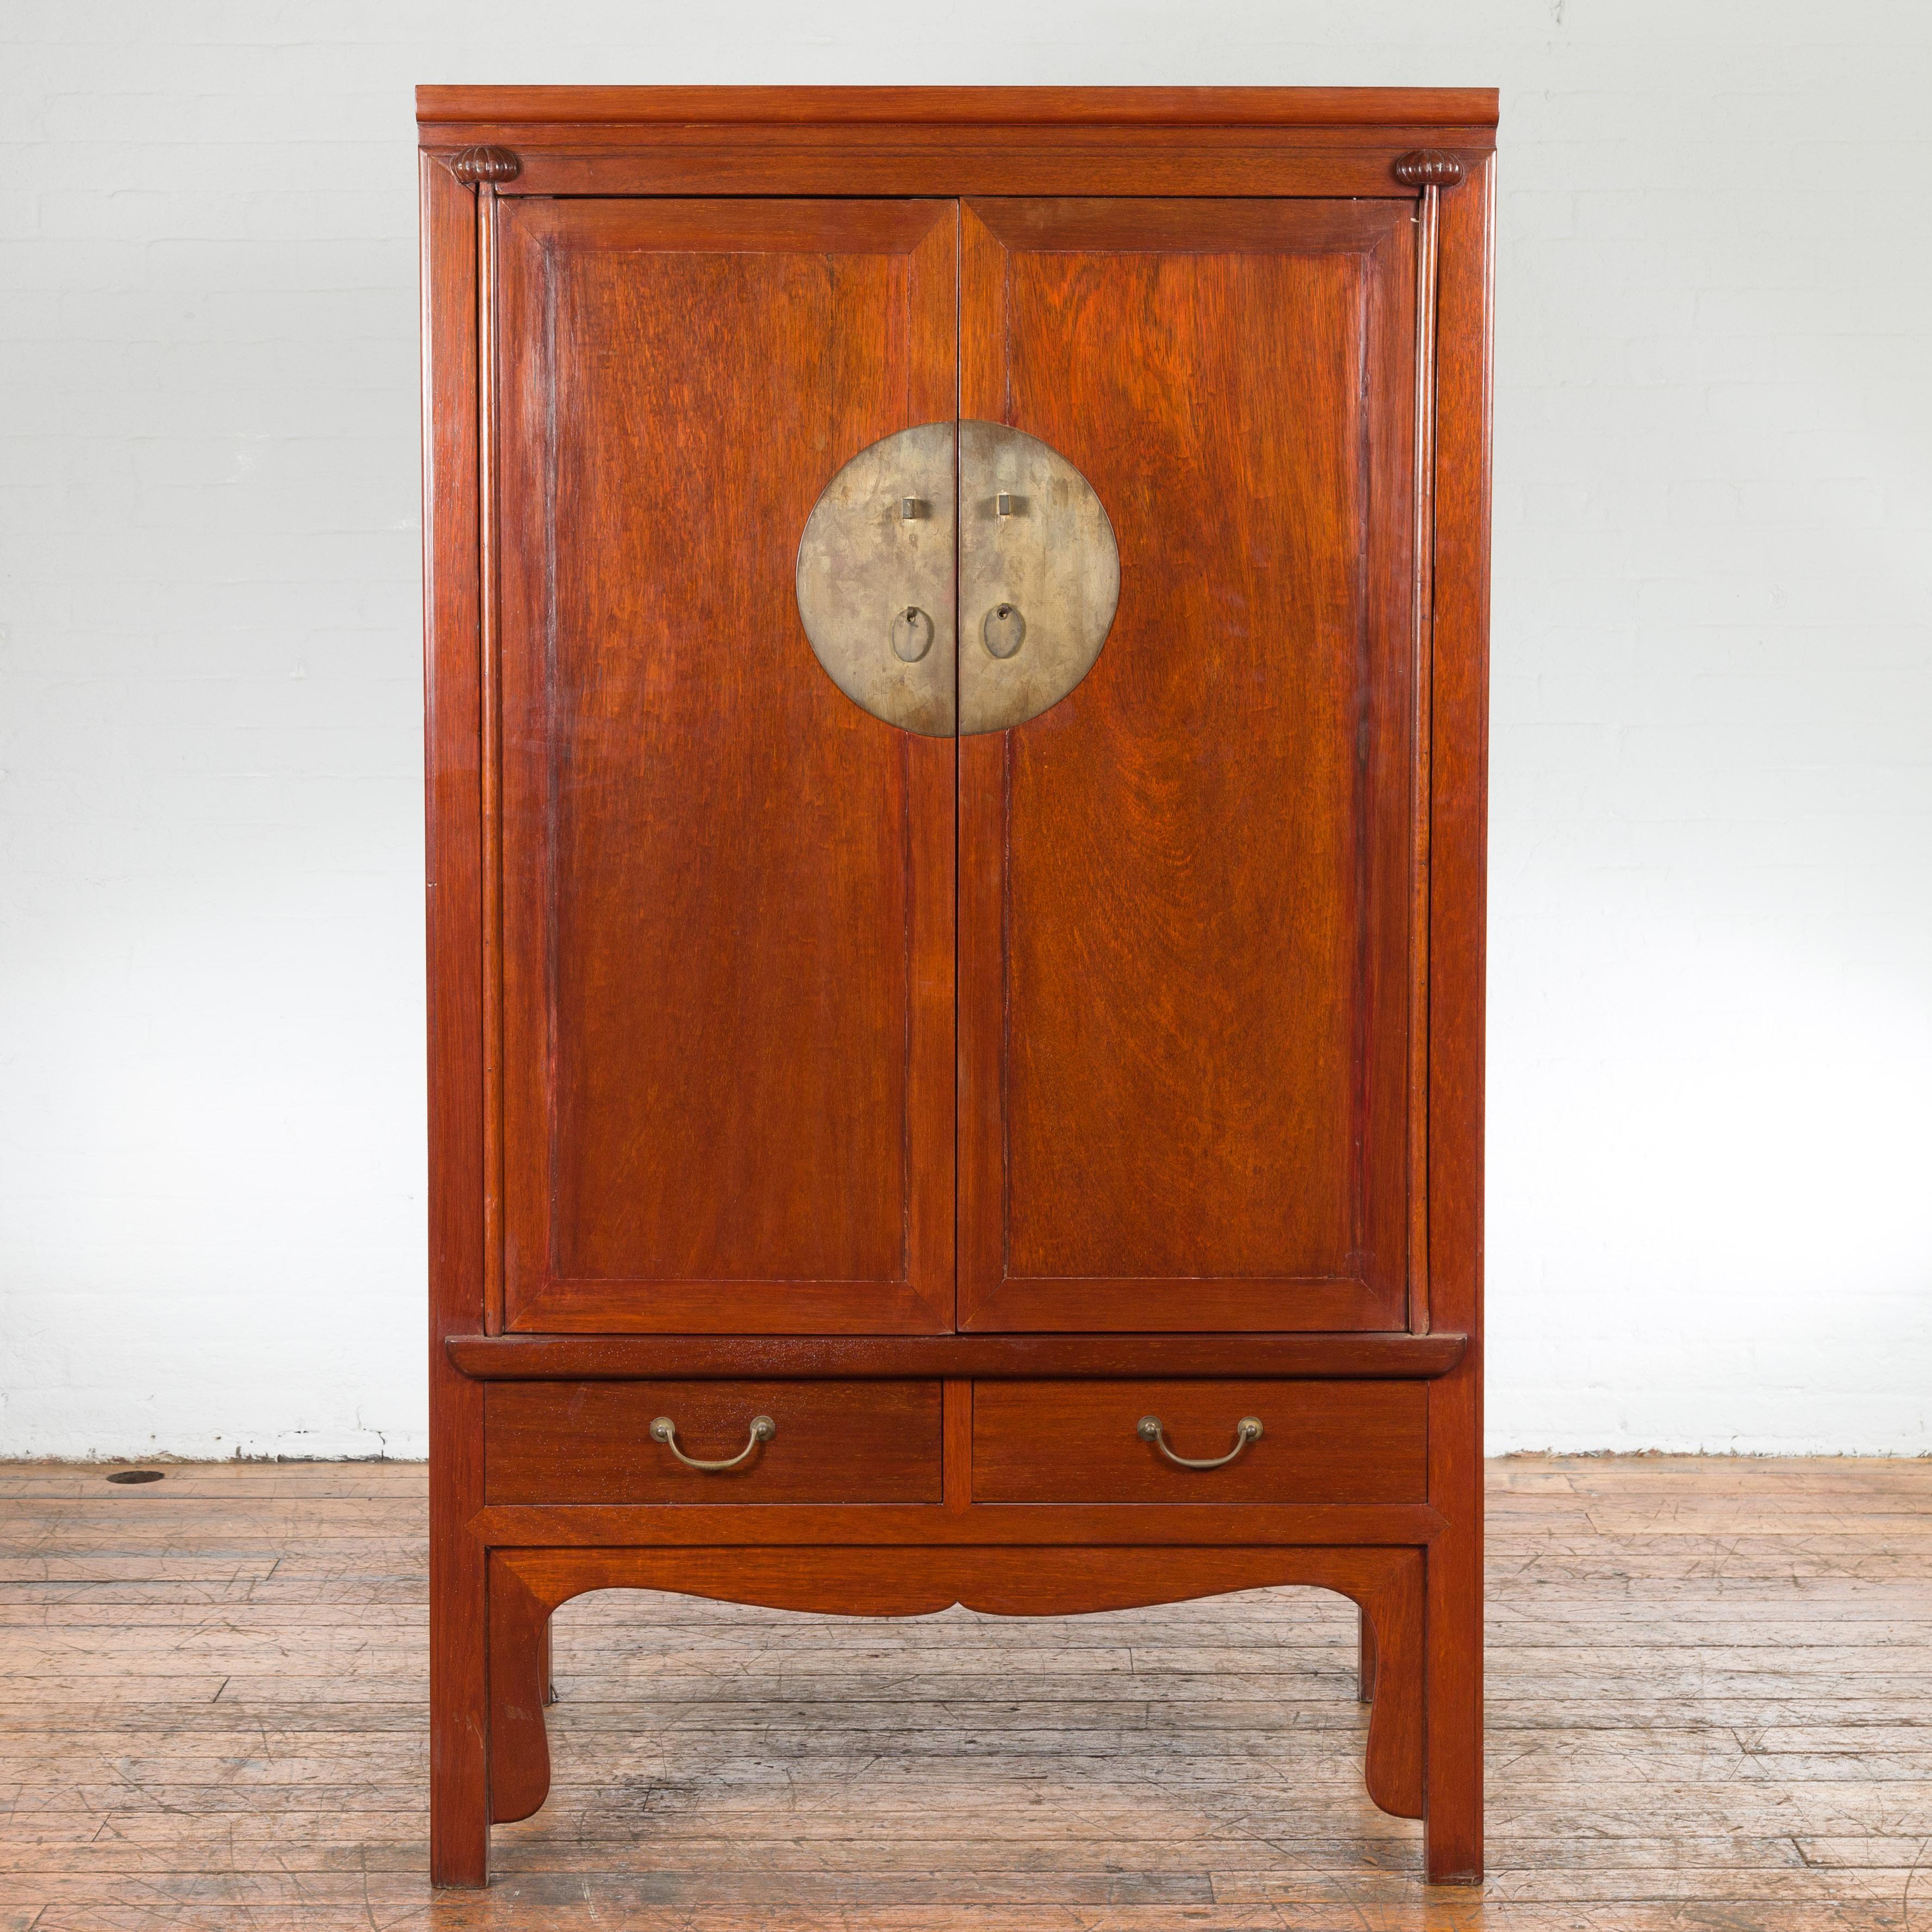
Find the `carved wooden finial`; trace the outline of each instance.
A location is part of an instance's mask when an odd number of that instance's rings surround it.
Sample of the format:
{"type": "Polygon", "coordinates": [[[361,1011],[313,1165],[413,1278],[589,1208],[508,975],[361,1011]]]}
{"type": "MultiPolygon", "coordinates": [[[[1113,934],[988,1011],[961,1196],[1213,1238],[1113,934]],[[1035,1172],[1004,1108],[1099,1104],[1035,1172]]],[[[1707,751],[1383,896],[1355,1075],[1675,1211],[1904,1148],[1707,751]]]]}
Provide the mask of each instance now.
{"type": "Polygon", "coordinates": [[[1461,181],[1465,170],[1462,161],[1453,155],[1436,151],[1416,151],[1400,156],[1391,166],[1394,177],[1403,185],[1417,188],[1453,187],[1461,181]]]}
{"type": "Polygon", "coordinates": [[[520,162],[515,152],[504,148],[482,146],[464,148],[450,158],[448,164],[458,181],[470,186],[484,182],[496,183],[514,179],[520,172],[520,162]]]}

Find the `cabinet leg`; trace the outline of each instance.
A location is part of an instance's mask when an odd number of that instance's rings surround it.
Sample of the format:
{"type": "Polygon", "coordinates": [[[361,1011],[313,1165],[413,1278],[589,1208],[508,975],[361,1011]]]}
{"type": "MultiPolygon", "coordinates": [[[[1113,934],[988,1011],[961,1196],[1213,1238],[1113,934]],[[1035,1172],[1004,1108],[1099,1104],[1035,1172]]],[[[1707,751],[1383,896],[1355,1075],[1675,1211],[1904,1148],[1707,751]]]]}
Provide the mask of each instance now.
{"type": "Polygon", "coordinates": [[[1431,1884],[1474,1884],[1483,1875],[1482,1614],[1478,1550],[1473,1537],[1444,1536],[1430,1550],[1427,1564],[1426,1642],[1426,1670],[1424,1817],[1426,1877],[1431,1884]]]}
{"type": "Polygon", "coordinates": [[[1373,1700],[1370,1712],[1364,1767],[1366,1786],[1372,1801],[1392,1816],[1420,1817],[1424,1812],[1425,1580],[1423,1552],[1413,1550],[1387,1552],[1376,1583],[1358,1600],[1373,1659],[1373,1700]]]}
{"type": "Polygon", "coordinates": [[[1376,1666],[1376,1650],[1374,1626],[1366,1611],[1358,1611],[1358,1702],[1365,1705],[1372,1703],[1375,1695],[1376,1666]]]}
{"type": "Polygon", "coordinates": [[[525,1818],[540,1808],[548,1794],[550,1767],[543,1710],[555,1697],[550,1683],[550,1612],[500,1555],[484,1563],[479,1552],[472,1564],[452,1564],[453,1580],[432,1596],[430,1863],[432,1883],[439,1887],[483,1887],[488,1883],[489,1825],[525,1818]]]}
{"type": "Polygon", "coordinates": [[[432,1884],[439,1887],[482,1887],[488,1884],[489,1847],[488,1612],[484,1559],[458,1538],[438,1538],[431,1551],[434,1579],[430,1600],[430,1858],[432,1884]]]}
{"type": "Polygon", "coordinates": [[[548,1795],[550,1768],[544,1717],[550,1606],[538,1600],[504,1552],[493,1552],[489,1564],[490,1818],[503,1823],[528,1817],[540,1808],[548,1795]]]}

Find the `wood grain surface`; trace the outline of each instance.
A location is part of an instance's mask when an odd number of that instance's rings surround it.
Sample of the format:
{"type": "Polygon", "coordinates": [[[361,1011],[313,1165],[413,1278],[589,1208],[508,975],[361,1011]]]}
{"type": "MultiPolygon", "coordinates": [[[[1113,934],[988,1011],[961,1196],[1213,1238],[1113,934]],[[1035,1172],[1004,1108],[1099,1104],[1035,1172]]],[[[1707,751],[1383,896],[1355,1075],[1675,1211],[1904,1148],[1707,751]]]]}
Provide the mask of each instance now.
{"type": "Polygon", "coordinates": [[[1383,128],[1395,124],[1494,127],[1498,111],[1496,89],[1322,87],[973,87],[424,86],[416,88],[417,121],[422,128],[484,121],[530,124],[1045,124],[1383,128]]]}
{"type": "Polygon", "coordinates": [[[1379,1665],[1365,1755],[1365,1786],[1381,1808],[1406,1819],[1424,1816],[1422,1618],[1424,1553],[1416,1549],[1246,1547],[1210,1552],[1092,1546],[1028,1551],[1021,1562],[992,1548],[856,1549],[824,1546],[788,1548],[496,1550],[490,1558],[492,1820],[515,1822],[533,1814],[550,1792],[550,1754],[544,1719],[550,1655],[547,1634],[561,1604],[590,1592],[652,1589],[762,1607],[870,1618],[919,1616],[954,1608],[1034,1618],[1168,1604],[1185,1598],[1293,1583],[1343,1594],[1375,1628],[1379,1665]]]}
{"type": "MultiPolygon", "coordinates": [[[[436,1350],[526,1335],[826,1337],[973,1330],[1256,1331],[1255,1380],[1285,1330],[1448,1330],[1458,1359],[1382,1399],[1426,1418],[1426,1502],[967,1502],[973,1390],[956,1352],[903,1377],[944,1381],[942,1503],[796,1501],[779,1508],[638,1508],[622,1456],[580,1474],[597,1501],[484,1501],[482,1406],[536,1421],[507,1496],[568,1456],[529,1383],[472,1382],[436,1354],[436,1876],[482,1882],[489,1812],[513,1821],[542,1802],[538,1752],[485,1748],[512,1720],[538,1737],[554,1592],[517,1568],[539,1554],[581,1577],[598,1544],[634,1564],[597,1583],[704,1591],[706,1562],[779,1575],[817,1610],[1072,1609],[1090,1543],[1093,1608],[1297,1583],[1402,1598],[1377,1636],[1370,1785],[1393,1810],[1426,1808],[1429,1872],[1468,1882],[1480,1873],[1480,1002],[1492,94],[1043,91],[641,92],[526,94],[426,96],[432,906],[436,1350]],[[1113,653],[1041,728],[967,748],[875,742],[807,668],[783,584],[788,531],[835,463],[880,434],[958,407],[1044,434],[1094,476],[1133,563],[1113,653]],[[1426,148],[1460,185],[1417,190],[1401,158],[1426,148]],[[963,1298],[952,1310],[956,1122],[963,1298]],[[520,1688],[482,1682],[514,1652],[520,1688]]],[[[689,1400],[724,1427],[716,1369],[692,1368],[689,1400]]],[[[632,1399],[608,1383],[581,1393],[592,1409],[632,1399]]]]}
{"type": "Polygon", "coordinates": [[[1430,1857],[1438,1874],[1482,1869],[1484,1766],[1483,1230],[1492,337],[1495,176],[1492,158],[1439,201],[1433,543],[1429,668],[1427,1222],[1426,1306],[1414,1310],[1416,1326],[1467,1332],[1472,1342],[1457,1369],[1431,1390],[1430,1495],[1448,1526],[1432,1547],[1429,1574],[1430,1857]]]}
{"type": "Polygon", "coordinates": [[[1426,1498],[1426,1389],[1415,1384],[1358,1382],[1335,1384],[1268,1381],[989,1382],[974,1388],[973,1496],[981,1502],[1420,1502],[1426,1498]],[[1223,1467],[1206,1471],[1178,1467],[1136,1432],[1141,1418],[1156,1415],[1174,1454],[1198,1459],[1222,1456],[1234,1444],[1236,1424],[1249,1414],[1263,1424],[1263,1433],[1223,1467]]]}
{"type": "Polygon", "coordinates": [[[1435,1378],[1453,1371],[1466,1356],[1468,1337],[1441,1330],[1428,1335],[1388,1334],[1202,1336],[956,1335],[932,1337],[650,1336],[451,1336],[445,1354],[464,1375],[484,1380],[646,1377],[765,1377],[1180,1378],[1232,1373],[1337,1379],[1435,1378]]]}
{"type": "Polygon", "coordinates": [[[1413,221],[1403,203],[1147,199],[971,202],[962,227],[962,412],[1036,434],[1072,460],[1100,495],[1120,545],[1121,599],[1107,644],[1082,683],[1043,715],[960,745],[961,1326],[971,1330],[1390,1328],[1407,1322],[1408,1074],[1412,642],[1413,221]]]}
{"type": "Polygon", "coordinates": [[[1481,1887],[1429,1892],[1416,1876],[1420,1826],[1383,1814],[1363,1791],[1353,1609],[1323,1592],[1267,1589],[1161,1609],[1018,1622],[956,1610],[904,1622],[821,1617],[621,1592],[576,1599],[556,1617],[552,1796],[534,1818],[496,1829],[490,1892],[431,1894],[427,1879],[425,1476],[417,1465],[170,1466],[162,1484],[118,1489],[95,1466],[0,1468],[0,1654],[12,1692],[0,1720],[0,1925],[7,1932],[1924,1932],[1932,1780],[1932,1468],[1920,1462],[1514,1458],[1489,1466],[1490,1876],[1481,1887]]]}
{"type": "MultiPolygon", "coordinates": [[[[434,1721],[430,1750],[444,1820],[473,1818],[487,1805],[486,1580],[483,1554],[461,1528],[482,1504],[482,1390],[458,1372],[438,1345],[451,1334],[478,1334],[488,1325],[494,1253],[486,1170],[493,1144],[492,1063],[484,1051],[486,1015],[495,1012],[494,986],[483,973],[487,907],[494,899],[484,836],[484,704],[480,593],[476,243],[488,227],[477,206],[491,190],[467,191],[426,156],[421,164],[424,460],[426,935],[428,968],[429,1417],[437,1452],[431,1484],[434,1721]]],[[[455,1860],[449,1868],[458,1876],[473,1876],[478,1868],[455,1860]]]]}
{"type": "Polygon", "coordinates": [[[938,1382],[714,1381],[493,1384],[486,1393],[485,1496],[490,1504],[938,1503],[941,1496],[940,1384],[938,1382]],[[686,1456],[712,1461],[736,1456],[748,1444],[752,1419],[764,1414],[776,1432],[735,1469],[692,1471],[648,1432],[656,1418],[668,1417],[686,1456]]]}
{"type": "Polygon", "coordinates": [[[826,480],[880,436],[953,411],[957,211],[946,202],[538,201],[503,205],[496,217],[502,752],[504,1171],[507,1326],[524,1329],[927,1331],[952,1325],[953,743],[898,731],[856,710],[826,678],[803,636],[794,592],[797,536],[826,480]]]}
{"type": "Polygon", "coordinates": [[[1493,149],[1498,102],[1495,89],[974,88],[428,88],[418,90],[421,142],[447,167],[481,144],[515,156],[518,172],[498,184],[518,194],[1242,194],[1407,197],[1415,192],[1394,167],[1412,149],[1445,150],[1468,165],[1493,149]]]}

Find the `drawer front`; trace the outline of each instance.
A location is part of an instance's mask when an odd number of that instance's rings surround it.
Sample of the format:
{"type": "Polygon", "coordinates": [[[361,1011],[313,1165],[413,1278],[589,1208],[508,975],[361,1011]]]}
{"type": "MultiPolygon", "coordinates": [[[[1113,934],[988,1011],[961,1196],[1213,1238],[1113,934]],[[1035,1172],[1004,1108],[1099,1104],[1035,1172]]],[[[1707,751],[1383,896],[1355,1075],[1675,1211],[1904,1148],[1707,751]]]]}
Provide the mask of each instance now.
{"type": "Polygon", "coordinates": [[[666,1381],[497,1383],[485,1395],[485,1492],[490,1504],[937,1503],[941,1498],[941,1385],[937,1382],[666,1381]],[[734,1468],[710,1472],[691,1468],[650,1431],[657,1418],[671,1420],[676,1448],[692,1458],[716,1462],[736,1457],[749,1444],[754,1418],[769,1417],[772,1433],[734,1468]]]}
{"type": "Polygon", "coordinates": [[[976,1382],[974,1394],[974,1498],[981,1502],[1410,1503],[1426,1500],[1426,1390],[1414,1382],[1152,1381],[976,1382]],[[1178,1456],[1202,1460],[1221,1457],[1236,1445],[1238,1424],[1249,1416],[1261,1421],[1263,1432],[1221,1467],[1181,1468],[1139,1432],[1143,1418],[1158,1418],[1164,1442],[1178,1456]]]}

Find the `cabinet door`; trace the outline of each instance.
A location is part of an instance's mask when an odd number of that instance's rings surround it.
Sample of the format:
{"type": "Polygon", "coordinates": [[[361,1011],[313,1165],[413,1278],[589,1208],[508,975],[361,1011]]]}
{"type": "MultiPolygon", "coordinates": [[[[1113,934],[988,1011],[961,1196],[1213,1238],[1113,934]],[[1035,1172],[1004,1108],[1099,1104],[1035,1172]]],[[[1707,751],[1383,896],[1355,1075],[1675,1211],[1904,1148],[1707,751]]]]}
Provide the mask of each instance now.
{"type": "Polygon", "coordinates": [[[814,500],[842,464],[881,436],[955,412],[958,213],[954,202],[504,198],[494,217],[494,506],[501,904],[501,1292],[506,1325],[522,1330],[926,1331],[952,1325],[955,745],[882,724],[845,700],[814,661],[794,602],[794,551],[814,500]]]}
{"type": "MultiPolygon", "coordinates": [[[[1071,458],[1097,490],[1118,537],[1121,592],[1112,634],[1086,679],[1055,706],[1016,729],[961,741],[961,1319],[970,1329],[1346,1329],[1402,1327],[1407,1310],[1412,904],[1419,881],[1415,757],[1414,202],[1060,200],[968,202],[963,238],[962,415],[1013,424],[1071,458]]],[[[978,614],[961,611],[962,650],[970,650],[978,614]]]]}

